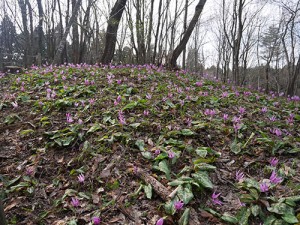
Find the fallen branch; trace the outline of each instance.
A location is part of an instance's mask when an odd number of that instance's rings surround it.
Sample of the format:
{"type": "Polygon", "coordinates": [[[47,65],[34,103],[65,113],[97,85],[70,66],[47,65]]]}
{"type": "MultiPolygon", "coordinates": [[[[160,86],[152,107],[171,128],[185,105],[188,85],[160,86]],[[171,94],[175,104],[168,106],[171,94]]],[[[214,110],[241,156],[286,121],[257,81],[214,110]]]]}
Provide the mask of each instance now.
{"type": "Polygon", "coordinates": [[[132,164],[128,163],[128,167],[133,168],[133,171],[135,175],[141,179],[146,183],[151,185],[152,186],[154,191],[164,200],[166,201],[170,200],[170,196],[169,198],[170,192],[168,188],[167,188],[157,180],[153,177],[149,175],[146,171],[140,168],[135,166],[132,164]]]}

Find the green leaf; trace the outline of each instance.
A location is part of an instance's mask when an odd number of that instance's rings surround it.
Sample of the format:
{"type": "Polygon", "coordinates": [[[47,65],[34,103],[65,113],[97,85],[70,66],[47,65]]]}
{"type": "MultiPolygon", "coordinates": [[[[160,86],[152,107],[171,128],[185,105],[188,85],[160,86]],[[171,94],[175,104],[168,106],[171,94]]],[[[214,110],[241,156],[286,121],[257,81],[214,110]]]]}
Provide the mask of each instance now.
{"type": "Polygon", "coordinates": [[[251,208],[252,215],[256,217],[257,216],[258,216],[261,210],[261,207],[258,205],[252,205],[251,208]]]}
{"type": "Polygon", "coordinates": [[[244,207],[238,212],[237,216],[238,222],[239,220],[239,225],[248,225],[248,221],[251,214],[251,210],[248,208],[244,207]]]}
{"type": "Polygon", "coordinates": [[[295,224],[299,222],[297,218],[297,217],[292,214],[285,214],[283,217],[282,215],[282,219],[288,223],[293,224],[295,224]]]}
{"type": "Polygon", "coordinates": [[[161,160],[163,161],[159,162],[158,166],[154,166],[154,168],[160,171],[165,173],[167,179],[170,179],[170,170],[168,164],[166,160],[161,160]]]}
{"type": "Polygon", "coordinates": [[[142,151],[141,153],[144,158],[148,159],[152,159],[152,155],[151,152],[147,151],[142,151]]]}
{"type": "Polygon", "coordinates": [[[242,144],[237,142],[237,140],[236,138],[230,146],[231,151],[236,154],[239,154],[241,152],[242,144]]]}
{"type": "Polygon", "coordinates": [[[299,153],[300,152],[300,148],[294,148],[292,149],[287,151],[287,153],[294,154],[295,153],[299,153]]]}
{"type": "Polygon", "coordinates": [[[151,184],[147,184],[149,185],[144,185],[143,187],[147,198],[150,199],[152,198],[152,188],[151,184]]]}
{"type": "Polygon", "coordinates": [[[249,191],[250,191],[250,195],[256,200],[260,199],[259,198],[259,194],[257,190],[253,188],[250,188],[249,191]]]}
{"type": "Polygon", "coordinates": [[[198,171],[198,170],[207,171],[213,171],[217,168],[215,166],[205,163],[197,163],[195,166],[195,170],[198,171]]]}
{"type": "Polygon", "coordinates": [[[264,219],[264,225],[271,225],[275,222],[276,218],[274,215],[270,215],[272,216],[267,217],[265,221],[264,219]]]}
{"type": "Polygon", "coordinates": [[[209,177],[207,172],[205,171],[197,171],[197,172],[192,174],[192,176],[198,184],[199,184],[206,188],[212,189],[213,187],[213,185],[209,177]]]}
{"type": "Polygon", "coordinates": [[[35,132],[33,131],[35,130],[29,129],[25,130],[22,130],[20,133],[21,136],[26,136],[35,132]]]}
{"type": "Polygon", "coordinates": [[[140,151],[144,151],[145,149],[144,150],[144,145],[145,145],[143,140],[140,139],[136,141],[135,144],[139,149],[140,151]]]}
{"type": "Polygon", "coordinates": [[[192,188],[191,184],[183,184],[185,185],[180,185],[178,190],[177,193],[178,197],[185,203],[183,204],[188,204],[193,198],[194,196],[192,192],[192,188]]]}
{"type": "Polygon", "coordinates": [[[228,222],[228,223],[237,224],[238,222],[237,218],[233,216],[226,212],[221,216],[221,218],[222,220],[228,222]]]}
{"type": "Polygon", "coordinates": [[[201,149],[197,148],[195,151],[197,155],[203,158],[205,158],[207,155],[207,150],[203,149],[201,149]]]}
{"type": "Polygon", "coordinates": [[[83,198],[88,199],[88,200],[91,199],[90,196],[87,195],[87,194],[83,192],[79,192],[78,195],[83,198]]]}
{"type": "Polygon", "coordinates": [[[99,130],[103,127],[99,124],[97,123],[93,125],[87,132],[87,134],[91,133],[95,133],[94,132],[99,130]]]}
{"type": "Polygon", "coordinates": [[[190,136],[194,134],[194,132],[189,129],[183,129],[182,131],[181,129],[181,134],[185,136],[190,136]]]}
{"type": "Polygon", "coordinates": [[[139,127],[141,123],[135,123],[128,125],[132,127],[135,128],[139,127]]]}
{"type": "Polygon", "coordinates": [[[170,107],[173,108],[177,107],[168,99],[165,103],[170,107]]]}
{"type": "Polygon", "coordinates": [[[247,203],[251,203],[256,200],[254,198],[252,195],[248,194],[242,194],[240,197],[241,202],[247,203]]]}
{"type": "Polygon", "coordinates": [[[132,109],[136,107],[137,105],[138,107],[138,102],[131,102],[128,104],[124,107],[123,107],[122,111],[126,110],[127,109],[132,109]]]}
{"type": "Polygon", "coordinates": [[[189,208],[186,208],[184,212],[178,222],[179,224],[180,225],[187,225],[189,224],[189,220],[190,210],[189,208]]]}
{"type": "Polygon", "coordinates": [[[178,198],[174,198],[174,199],[169,201],[164,204],[164,208],[167,214],[172,215],[174,215],[176,211],[174,204],[175,201],[178,201],[178,198]]]}
{"type": "Polygon", "coordinates": [[[271,206],[267,208],[269,212],[273,212],[274,213],[283,215],[288,214],[292,214],[293,216],[294,212],[294,209],[286,204],[281,202],[280,203],[276,203],[271,205],[271,206]]]}
{"type": "Polygon", "coordinates": [[[193,181],[193,179],[189,177],[187,177],[183,176],[179,178],[168,183],[168,185],[173,186],[177,186],[182,185],[188,183],[192,183],[193,181]]]}

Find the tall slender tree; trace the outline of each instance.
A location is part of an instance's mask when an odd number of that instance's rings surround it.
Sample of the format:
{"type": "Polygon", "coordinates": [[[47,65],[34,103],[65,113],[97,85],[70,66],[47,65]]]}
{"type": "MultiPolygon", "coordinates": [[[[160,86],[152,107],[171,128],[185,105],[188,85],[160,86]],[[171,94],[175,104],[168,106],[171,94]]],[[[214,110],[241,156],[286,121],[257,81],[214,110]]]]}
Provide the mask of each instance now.
{"type": "Polygon", "coordinates": [[[194,15],[185,33],[178,46],[174,50],[168,66],[171,68],[175,68],[177,67],[176,62],[179,56],[186,46],[187,43],[194,29],[202,11],[206,2],[206,0],[199,0],[198,4],[196,6],[194,15]]]}
{"type": "Polygon", "coordinates": [[[127,0],[117,0],[111,11],[109,18],[108,23],[105,40],[105,46],[103,55],[101,61],[101,63],[105,64],[109,64],[112,60],[114,55],[115,48],[117,37],[117,33],[119,25],[127,0]]]}
{"type": "Polygon", "coordinates": [[[58,47],[53,61],[52,64],[59,64],[61,61],[61,56],[67,40],[67,37],[69,34],[71,27],[76,20],[79,9],[81,5],[81,1],[83,0],[77,0],[77,1],[74,8],[72,15],[67,25],[63,36],[62,39],[61,39],[58,47]]]}

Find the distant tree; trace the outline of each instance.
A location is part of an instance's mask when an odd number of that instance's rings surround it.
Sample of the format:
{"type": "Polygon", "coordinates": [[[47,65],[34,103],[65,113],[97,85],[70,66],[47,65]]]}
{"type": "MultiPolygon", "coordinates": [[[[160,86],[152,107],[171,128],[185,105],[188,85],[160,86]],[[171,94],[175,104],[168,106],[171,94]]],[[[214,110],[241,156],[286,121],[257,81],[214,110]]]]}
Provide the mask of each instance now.
{"type": "Polygon", "coordinates": [[[206,0],[199,0],[198,4],[196,6],[194,15],[184,35],[179,44],[175,49],[172,54],[171,58],[168,64],[169,67],[172,68],[176,68],[177,65],[176,62],[179,56],[184,49],[194,29],[202,11],[204,6],[206,2],[206,0]]]}
{"type": "Polygon", "coordinates": [[[267,94],[269,92],[270,70],[270,66],[276,55],[279,55],[281,51],[281,42],[280,27],[276,26],[270,26],[267,31],[262,35],[261,39],[262,55],[262,59],[266,62],[265,67],[265,75],[266,83],[265,90],[267,94]]]}
{"type": "Polygon", "coordinates": [[[110,63],[113,58],[114,54],[117,37],[117,33],[119,25],[127,0],[117,0],[115,3],[114,7],[112,9],[109,17],[105,40],[105,46],[103,55],[101,61],[104,65],[110,63]]]}
{"type": "Polygon", "coordinates": [[[17,40],[17,36],[16,29],[14,24],[8,16],[9,15],[5,15],[0,25],[0,46],[2,53],[6,52],[11,54],[16,51],[17,40]]]}
{"type": "Polygon", "coordinates": [[[6,219],[5,216],[4,209],[1,199],[0,200],[0,225],[7,225],[6,219]]]}
{"type": "Polygon", "coordinates": [[[18,2],[21,12],[23,28],[24,39],[23,43],[24,55],[24,66],[27,67],[30,63],[29,52],[30,54],[30,47],[29,43],[31,43],[30,40],[30,34],[27,27],[28,25],[27,11],[26,6],[26,2],[23,0],[18,0],[18,2]]]}
{"type": "Polygon", "coordinates": [[[60,64],[61,60],[62,53],[66,44],[67,41],[67,37],[69,34],[71,27],[76,20],[79,9],[81,5],[81,1],[83,0],[77,0],[76,5],[75,3],[74,11],[73,9],[72,14],[67,26],[64,32],[62,39],[61,39],[55,54],[52,64],[60,64]]]}

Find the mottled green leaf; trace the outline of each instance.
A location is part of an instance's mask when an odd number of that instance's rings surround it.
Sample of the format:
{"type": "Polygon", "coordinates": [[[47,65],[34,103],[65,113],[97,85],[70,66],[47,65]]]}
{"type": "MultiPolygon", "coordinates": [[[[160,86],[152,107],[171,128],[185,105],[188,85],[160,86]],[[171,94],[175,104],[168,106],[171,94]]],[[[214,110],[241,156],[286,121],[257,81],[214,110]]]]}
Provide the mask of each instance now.
{"type": "Polygon", "coordinates": [[[178,222],[179,224],[180,225],[187,225],[189,224],[189,220],[190,210],[189,208],[186,208],[184,212],[178,222]]]}

